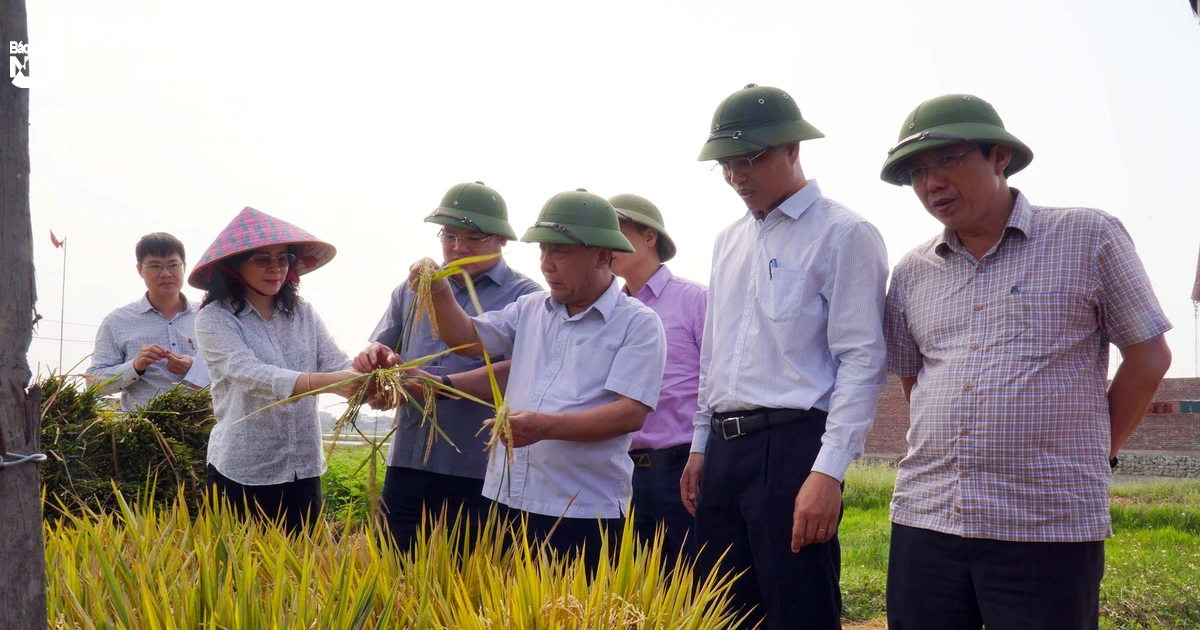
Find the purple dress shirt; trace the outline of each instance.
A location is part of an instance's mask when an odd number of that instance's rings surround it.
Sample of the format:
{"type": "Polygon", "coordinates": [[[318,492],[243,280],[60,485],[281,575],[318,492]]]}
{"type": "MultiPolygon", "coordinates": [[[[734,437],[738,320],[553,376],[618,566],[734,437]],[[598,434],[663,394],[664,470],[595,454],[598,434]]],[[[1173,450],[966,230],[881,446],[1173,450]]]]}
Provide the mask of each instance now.
{"type": "Polygon", "coordinates": [[[646,283],[635,297],[659,315],[666,333],[667,347],[667,360],[656,410],[648,415],[642,429],[633,436],[631,449],[661,449],[691,443],[693,435],[693,416],[698,410],[699,365],[707,302],[707,288],[702,284],[674,276],[664,264],[646,283]]]}

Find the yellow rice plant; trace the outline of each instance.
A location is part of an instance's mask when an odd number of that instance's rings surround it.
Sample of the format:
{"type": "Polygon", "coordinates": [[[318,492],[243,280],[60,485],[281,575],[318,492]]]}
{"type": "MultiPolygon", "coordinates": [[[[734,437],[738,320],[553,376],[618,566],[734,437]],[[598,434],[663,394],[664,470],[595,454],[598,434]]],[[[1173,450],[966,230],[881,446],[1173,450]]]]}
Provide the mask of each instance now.
{"type": "Polygon", "coordinates": [[[91,513],[45,524],[48,611],[52,627],[95,629],[162,630],[203,628],[276,629],[442,628],[459,630],[610,629],[640,628],[714,630],[736,627],[737,618],[729,611],[729,578],[712,575],[696,580],[687,561],[663,567],[661,534],[652,541],[636,541],[629,518],[617,554],[607,553],[592,577],[579,562],[565,560],[540,546],[526,545],[520,531],[498,527],[494,518],[485,523],[475,545],[467,545],[465,530],[436,525],[420,536],[412,551],[400,555],[390,544],[390,537],[370,524],[362,528],[318,518],[306,533],[288,535],[276,524],[238,518],[226,505],[212,503],[193,516],[182,501],[169,510],[156,511],[147,504],[133,506],[118,496],[119,513],[91,513]]]}

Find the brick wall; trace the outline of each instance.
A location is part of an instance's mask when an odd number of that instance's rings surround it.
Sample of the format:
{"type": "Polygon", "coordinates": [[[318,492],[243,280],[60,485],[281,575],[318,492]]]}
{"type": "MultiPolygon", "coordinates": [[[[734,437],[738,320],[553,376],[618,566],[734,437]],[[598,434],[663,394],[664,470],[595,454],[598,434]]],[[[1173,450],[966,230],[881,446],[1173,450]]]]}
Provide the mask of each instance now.
{"type": "MultiPolygon", "coordinates": [[[[1200,378],[1164,379],[1146,417],[1125,445],[1126,449],[1148,451],[1200,452],[1200,378]]],[[[867,441],[866,453],[876,455],[892,455],[906,452],[905,434],[909,423],[908,408],[898,379],[890,376],[880,396],[880,406],[874,427],[867,441]]]]}

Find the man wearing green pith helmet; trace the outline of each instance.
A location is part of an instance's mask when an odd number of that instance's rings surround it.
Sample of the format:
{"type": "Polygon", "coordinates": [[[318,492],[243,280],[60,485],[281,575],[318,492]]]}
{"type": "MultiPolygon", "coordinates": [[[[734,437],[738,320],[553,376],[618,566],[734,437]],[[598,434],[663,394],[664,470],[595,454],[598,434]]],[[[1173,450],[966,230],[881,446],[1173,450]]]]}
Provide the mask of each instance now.
{"type": "MultiPolygon", "coordinates": [[[[439,331],[449,347],[468,346],[458,352],[469,357],[486,351],[512,357],[503,388],[510,411],[511,436],[505,436],[488,463],[483,494],[496,502],[502,518],[527,520],[527,534],[533,541],[547,539],[550,547],[563,554],[583,552],[584,563],[594,570],[606,541],[612,551],[630,501],[633,464],[628,454],[632,437],[657,405],[666,357],[666,343],[659,316],[638,300],[622,292],[611,270],[614,253],[634,250],[621,232],[616,212],[605,199],[582,189],[556,194],[543,207],[537,221],[521,240],[540,244],[541,268],[550,291],[520,297],[510,305],[472,318],[452,297],[444,280],[432,284],[432,299],[439,331]]],[[[485,370],[453,375],[454,386],[469,394],[492,397],[485,370]]],[[[416,285],[423,261],[413,265],[409,284],[416,285]]]]}
{"type": "Polygon", "coordinates": [[[650,200],[635,194],[619,194],[608,199],[620,217],[621,230],[636,251],[617,255],[613,267],[614,273],[625,281],[623,291],[643,302],[659,315],[665,330],[668,350],[658,408],[648,416],[642,429],[632,437],[630,456],[634,463],[633,502],[635,532],[650,540],[658,528],[663,528],[665,565],[672,568],[679,553],[691,561],[695,556],[694,519],[681,501],[680,482],[690,451],[693,433],[692,422],[698,407],[699,362],[707,298],[707,287],[672,273],[665,263],[675,257],[676,244],[667,232],[662,212],[650,200]]]}
{"type": "MultiPolygon", "coordinates": [[[[473,537],[490,504],[481,495],[486,464],[484,445],[487,435],[477,435],[482,422],[492,414],[486,407],[466,400],[438,398],[435,402],[440,425],[448,439],[438,437],[426,454],[432,428],[420,412],[407,405],[398,411],[396,433],[389,452],[388,466],[381,494],[382,510],[392,537],[400,550],[410,549],[425,518],[439,515],[444,508],[451,525],[461,514],[471,525],[467,532],[473,537]]],[[[496,190],[480,181],[452,186],[425,220],[440,227],[438,235],[445,263],[473,256],[500,255],[509,240],[516,240],[504,199],[496,190]]],[[[400,361],[400,352],[405,358],[414,359],[447,351],[445,341],[435,338],[427,319],[415,324],[406,339],[402,339],[414,294],[405,283],[395,288],[388,307],[370,338],[372,343],[355,359],[354,367],[362,373],[400,361]]],[[[501,309],[523,295],[541,291],[541,287],[499,258],[465,265],[483,309],[501,309]]],[[[423,366],[436,378],[447,379],[451,375],[484,366],[483,358],[442,355],[423,366]]],[[[448,285],[455,301],[467,309],[471,297],[465,283],[456,276],[448,285]]],[[[493,354],[491,360],[506,369],[505,356],[493,354]]]]}
{"type": "Polygon", "coordinates": [[[700,368],[700,411],[696,414],[692,451],[682,482],[685,502],[695,513],[702,571],[728,548],[721,569],[745,572],[733,587],[734,604],[751,613],[748,626],[762,618],[767,629],[839,628],[841,612],[839,526],[841,511],[841,481],[852,460],[860,456],[876,412],[879,390],[884,381],[883,302],[887,271],[885,246],[877,230],[860,216],[824,195],[816,182],[807,179],[800,163],[800,142],[824,136],[804,118],[792,96],[781,89],[750,84],[724,100],[717,108],[699,159],[716,161],[714,167],[745,204],[747,212],[719,234],[715,244],[700,368]]]}
{"type": "Polygon", "coordinates": [[[1099,585],[1104,571],[1104,539],[1111,535],[1108,487],[1119,449],[1142,418],[1171,361],[1163,334],[1169,327],[1129,235],[1116,217],[1089,208],[1052,208],[1033,205],[1007,181],[1031,163],[1033,151],[1007,129],[993,106],[970,94],[948,94],[924,101],[907,116],[879,174],[886,183],[910,186],[927,212],[945,226],[935,237],[906,254],[896,266],[888,292],[885,322],[889,370],[898,376],[911,403],[907,456],[899,463],[892,503],[887,595],[888,624],[894,630],[1006,630],[1085,630],[1099,627],[1099,585]],[[1109,386],[1107,382],[1110,342],[1120,348],[1122,361],[1109,386]]]}

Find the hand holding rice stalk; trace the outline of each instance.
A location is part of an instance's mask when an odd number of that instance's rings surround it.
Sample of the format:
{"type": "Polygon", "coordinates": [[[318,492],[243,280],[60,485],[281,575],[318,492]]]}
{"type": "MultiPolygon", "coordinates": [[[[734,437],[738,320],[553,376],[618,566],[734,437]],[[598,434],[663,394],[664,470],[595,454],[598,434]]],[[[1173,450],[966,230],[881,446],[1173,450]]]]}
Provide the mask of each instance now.
{"type": "MultiPolygon", "coordinates": [[[[433,261],[427,258],[418,263],[419,269],[416,273],[416,278],[410,281],[415,297],[412,303],[402,336],[404,346],[408,345],[412,329],[421,318],[428,318],[435,340],[439,335],[432,299],[434,282],[456,275],[460,276],[467,290],[477,315],[482,315],[483,311],[470,275],[461,268],[465,265],[487,261],[500,257],[500,254],[467,257],[453,261],[438,269],[433,261]]],[[[489,378],[494,403],[490,405],[495,409],[495,417],[485,422],[477,434],[490,427],[490,435],[486,446],[490,456],[494,456],[497,444],[513,439],[508,407],[499,388],[486,347],[479,341],[489,378]]],[[[513,461],[512,449],[506,449],[507,455],[502,479],[508,482],[507,472],[513,461]]],[[[475,398],[464,396],[469,399],[482,402],[475,398]]]]}

